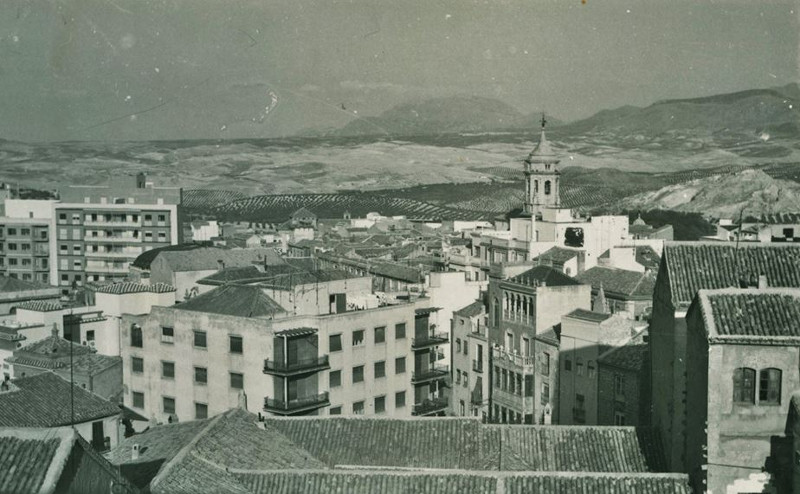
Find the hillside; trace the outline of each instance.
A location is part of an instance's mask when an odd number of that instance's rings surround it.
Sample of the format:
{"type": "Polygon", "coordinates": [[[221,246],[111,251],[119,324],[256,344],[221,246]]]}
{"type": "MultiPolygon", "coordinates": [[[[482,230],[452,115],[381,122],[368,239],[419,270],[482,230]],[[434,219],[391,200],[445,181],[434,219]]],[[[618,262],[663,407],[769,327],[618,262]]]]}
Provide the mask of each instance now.
{"type": "MultiPolygon", "coordinates": [[[[454,96],[410,102],[398,105],[374,117],[367,117],[352,121],[334,133],[341,136],[376,135],[405,136],[492,132],[536,128],[540,117],[538,113],[525,115],[504,102],[495,99],[473,96],[454,96]]],[[[550,124],[557,125],[558,121],[554,118],[550,124]]]]}
{"type": "Polygon", "coordinates": [[[746,214],[757,216],[777,211],[790,212],[800,211],[800,185],[796,182],[773,178],[762,170],[750,169],[733,174],[711,176],[673,185],[627,197],[616,204],[617,208],[626,210],[669,209],[679,211],[702,213],[720,217],[737,217],[744,207],[746,214]]]}
{"type": "Polygon", "coordinates": [[[765,139],[778,135],[797,138],[800,121],[800,87],[795,83],[776,88],[757,89],[697,98],[660,101],[644,108],[628,106],[602,111],[588,118],[565,125],[561,130],[567,134],[610,133],[649,137],[662,134],[695,134],[701,136],[742,134],[761,137],[765,139]]]}

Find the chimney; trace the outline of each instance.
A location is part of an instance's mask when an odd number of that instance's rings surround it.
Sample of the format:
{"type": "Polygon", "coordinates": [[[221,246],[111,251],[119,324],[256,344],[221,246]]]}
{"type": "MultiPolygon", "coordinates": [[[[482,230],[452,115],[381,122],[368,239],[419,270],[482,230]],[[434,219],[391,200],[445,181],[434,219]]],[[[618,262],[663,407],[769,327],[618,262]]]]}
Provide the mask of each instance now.
{"type": "Polygon", "coordinates": [[[131,460],[139,460],[140,446],[137,442],[136,444],[133,444],[131,451],[131,460]]]}
{"type": "Polygon", "coordinates": [[[758,276],[758,289],[762,290],[765,289],[769,288],[768,280],[766,275],[762,274],[758,276]]]}
{"type": "Polygon", "coordinates": [[[246,395],[243,390],[240,390],[238,396],[238,407],[242,409],[243,410],[247,410],[247,400],[246,395]]]}
{"type": "Polygon", "coordinates": [[[51,336],[55,338],[58,338],[59,336],[59,331],[56,323],[53,323],[51,330],[51,336]]]}
{"type": "Polygon", "coordinates": [[[225,268],[225,264],[223,260],[222,259],[218,259],[217,261],[218,265],[218,270],[222,270],[225,268]]]}

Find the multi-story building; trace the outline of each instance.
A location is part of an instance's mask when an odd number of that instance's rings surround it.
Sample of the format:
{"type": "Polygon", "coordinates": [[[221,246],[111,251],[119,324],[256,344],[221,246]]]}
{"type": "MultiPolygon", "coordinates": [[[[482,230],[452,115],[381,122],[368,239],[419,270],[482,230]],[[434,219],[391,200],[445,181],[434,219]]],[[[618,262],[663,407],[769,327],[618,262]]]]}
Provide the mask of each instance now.
{"type": "Polygon", "coordinates": [[[671,469],[678,471],[685,469],[686,415],[686,382],[695,378],[687,374],[686,361],[687,336],[685,316],[687,310],[698,290],[745,286],[800,287],[800,245],[783,243],[749,243],[737,245],[719,242],[666,242],[653,296],[653,310],[649,333],[649,340],[652,383],[652,425],[660,431],[671,469]]]}
{"type": "Polygon", "coordinates": [[[490,376],[488,334],[486,323],[486,311],[483,301],[478,300],[454,312],[451,326],[452,380],[451,410],[455,416],[471,416],[480,417],[487,422],[489,413],[489,394],[490,376]]]}
{"type": "Polygon", "coordinates": [[[559,271],[548,266],[537,266],[509,279],[492,279],[489,289],[489,341],[492,346],[491,362],[492,384],[490,390],[491,420],[496,422],[519,423],[549,423],[554,417],[558,417],[557,388],[558,351],[559,343],[557,328],[562,316],[576,309],[590,309],[591,286],[580,283],[559,271]]]}
{"type": "Polygon", "coordinates": [[[693,480],[697,492],[791,492],[791,479],[781,475],[782,467],[789,467],[778,458],[784,454],[791,459],[792,444],[784,441],[792,393],[796,392],[800,372],[800,289],[747,289],[729,288],[716,290],[700,290],[687,312],[686,321],[688,340],[686,355],[687,374],[691,376],[687,386],[686,471],[693,480]]]}
{"type": "Polygon", "coordinates": [[[54,200],[33,200],[5,199],[4,216],[0,218],[0,274],[25,281],[34,281],[49,284],[53,281],[51,272],[54,246],[51,242],[52,238],[52,218],[54,200]]]}
{"type": "Polygon", "coordinates": [[[381,301],[371,291],[372,279],[335,271],[285,274],[253,284],[226,284],[171,307],[154,307],[149,315],[123,316],[121,339],[126,389],[124,404],[139,412],[163,421],[175,414],[181,421],[215,415],[236,406],[244,396],[248,410],[278,415],[376,415],[405,416],[441,413],[447,408],[445,385],[450,372],[436,363],[447,349],[448,336],[430,333],[428,299],[422,298],[410,301],[381,301]]]}
{"type": "Polygon", "coordinates": [[[598,359],[598,411],[597,420],[598,425],[650,426],[650,379],[649,352],[646,329],[637,333],[628,340],[600,355],[598,359]]]}
{"type": "Polygon", "coordinates": [[[61,201],[54,205],[54,229],[56,249],[53,260],[59,286],[67,293],[72,286],[79,286],[88,281],[122,280],[128,274],[130,264],[142,253],[155,248],[180,243],[182,235],[181,220],[181,210],[182,192],[180,188],[158,187],[147,181],[145,175],[141,173],[134,177],[126,177],[101,186],[68,186],[61,191],[61,201]]]}
{"type": "Polygon", "coordinates": [[[559,406],[558,423],[562,425],[599,425],[598,361],[601,354],[613,345],[630,338],[632,326],[631,321],[625,318],[606,313],[600,305],[596,303],[593,311],[577,309],[563,316],[561,322],[559,358],[561,364],[556,370],[558,377],[558,402],[559,406]]]}

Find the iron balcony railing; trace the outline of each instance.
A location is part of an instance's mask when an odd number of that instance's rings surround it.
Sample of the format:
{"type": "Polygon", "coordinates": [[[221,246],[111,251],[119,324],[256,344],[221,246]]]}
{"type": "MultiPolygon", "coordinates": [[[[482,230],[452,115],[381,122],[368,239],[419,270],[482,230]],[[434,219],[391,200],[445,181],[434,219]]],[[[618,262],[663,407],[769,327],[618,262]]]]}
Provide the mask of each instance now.
{"type": "Polygon", "coordinates": [[[449,375],[449,370],[447,366],[437,366],[418,371],[412,373],[412,384],[420,384],[440,379],[447,378],[449,375]]]}
{"type": "Polygon", "coordinates": [[[283,376],[306,373],[317,372],[323,370],[330,369],[329,359],[327,355],[304,359],[299,359],[287,362],[283,362],[274,360],[266,359],[264,362],[264,373],[267,374],[283,376]]]}
{"type": "Polygon", "coordinates": [[[298,398],[288,401],[271,398],[265,398],[264,410],[268,412],[284,415],[286,415],[308,411],[330,405],[328,392],[324,392],[316,395],[298,398]]]}
{"type": "Polygon", "coordinates": [[[416,338],[412,339],[412,349],[421,349],[446,343],[449,341],[449,337],[448,333],[444,332],[437,333],[431,333],[420,338],[416,338]]]}
{"type": "Polygon", "coordinates": [[[412,415],[419,416],[428,415],[439,412],[445,411],[448,407],[448,399],[444,397],[438,397],[440,398],[426,399],[421,403],[415,404],[412,409],[412,415]]]}

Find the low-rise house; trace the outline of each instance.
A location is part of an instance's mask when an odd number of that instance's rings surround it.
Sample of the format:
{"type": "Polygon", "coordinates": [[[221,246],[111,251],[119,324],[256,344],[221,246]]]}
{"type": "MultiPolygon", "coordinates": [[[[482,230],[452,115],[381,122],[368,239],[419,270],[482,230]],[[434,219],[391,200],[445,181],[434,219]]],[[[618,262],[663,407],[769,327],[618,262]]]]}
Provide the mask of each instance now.
{"type": "Polygon", "coordinates": [[[45,373],[54,373],[65,379],[74,381],[77,385],[109,400],[116,402],[122,394],[122,363],[121,358],[99,354],[92,347],[71,342],[59,336],[55,327],[49,337],[14,350],[13,355],[5,360],[11,367],[11,376],[20,378],[45,373]]]}
{"type": "Polygon", "coordinates": [[[560,271],[569,276],[575,276],[584,271],[585,255],[585,251],[578,249],[565,247],[555,246],[540,254],[532,260],[538,264],[552,267],[560,271]]]}
{"type": "Polygon", "coordinates": [[[3,382],[0,386],[0,430],[4,427],[27,428],[44,428],[60,430],[74,428],[95,450],[102,451],[115,447],[121,438],[120,423],[120,408],[115,404],[79,386],[74,385],[51,372],[44,372],[36,375],[3,382]]]}
{"type": "Polygon", "coordinates": [[[0,276],[0,315],[10,314],[16,306],[26,302],[57,303],[61,296],[60,288],[50,286],[45,283],[26,281],[6,276],[0,276]]]}
{"type": "Polygon", "coordinates": [[[578,275],[576,279],[582,283],[591,285],[593,302],[597,299],[602,291],[607,305],[608,311],[613,314],[618,314],[631,319],[643,319],[651,314],[653,302],[653,294],[656,278],[654,273],[640,272],[601,266],[595,266],[578,275]]]}
{"type": "Polygon", "coordinates": [[[266,419],[262,421],[238,408],[197,425],[177,424],[155,427],[138,436],[129,438],[108,455],[112,463],[119,465],[122,472],[145,483],[153,494],[205,491],[217,492],[295,494],[326,492],[370,493],[377,492],[431,492],[450,494],[469,492],[519,494],[526,492],[589,492],[689,494],[687,475],[662,473],[663,459],[650,431],[631,428],[519,427],[483,425],[477,419],[408,420],[349,418],[266,419]],[[349,438],[341,442],[324,438],[349,438]]]}
{"type": "Polygon", "coordinates": [[[0,471],[0,488],[4,493],[15,494],[74,494],[112,492],[120,494],[135,494],[139,492],[115,467],[93,449],[75,430],[64,428],[58,430],[33,428],[0,427],[0,457],[5,460],[12,459],[13,465],[4,464],[0,471]]]}

